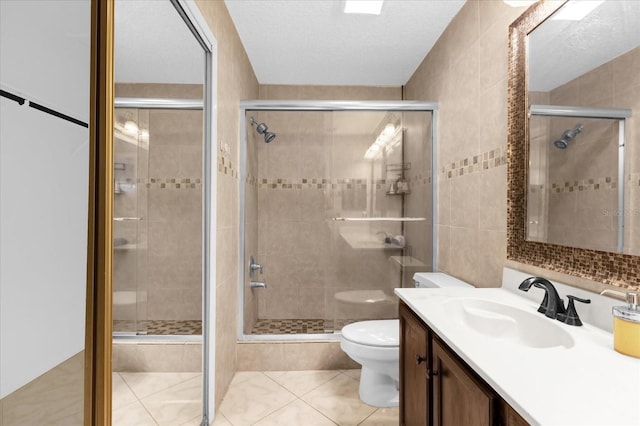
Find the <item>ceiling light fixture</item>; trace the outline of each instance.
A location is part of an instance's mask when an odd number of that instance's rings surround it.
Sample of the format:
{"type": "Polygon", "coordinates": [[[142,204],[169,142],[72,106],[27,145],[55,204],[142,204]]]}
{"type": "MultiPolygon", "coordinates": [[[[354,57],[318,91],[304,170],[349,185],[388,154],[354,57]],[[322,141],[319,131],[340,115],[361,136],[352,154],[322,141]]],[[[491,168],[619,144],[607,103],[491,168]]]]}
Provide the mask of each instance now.
{"type": "Polygon", "coordinates": [[[355,14],[363,14],[380,15],[383,3],[383,0],[369,1],[371,0],[346,0],[345,5],[344,13],[355,14]]]}
{"type": "Polygon", "coordinates": [[[368,160],[374,160],[380,157],[385,152],[396,146],[399,139],[399,126],[398,128],[392,123],[388,123],[381,131],[379,135],[365,153],[364,158],[368,160]]]}
{"type": "Polygon", "coordinates": [[[568,2],[561,7],[558,12],[553,15],[552,20],[562,20],[577,21],[581,20],[603,3],[603,0],[573,0],[568,2]]]}
{"type": "Polygon", "coordinates": [[[506,4],[512,7],[518,7],[529,6],[535,3],[536,3],[537,0],[503,0],[505,4],[506,4]]]}

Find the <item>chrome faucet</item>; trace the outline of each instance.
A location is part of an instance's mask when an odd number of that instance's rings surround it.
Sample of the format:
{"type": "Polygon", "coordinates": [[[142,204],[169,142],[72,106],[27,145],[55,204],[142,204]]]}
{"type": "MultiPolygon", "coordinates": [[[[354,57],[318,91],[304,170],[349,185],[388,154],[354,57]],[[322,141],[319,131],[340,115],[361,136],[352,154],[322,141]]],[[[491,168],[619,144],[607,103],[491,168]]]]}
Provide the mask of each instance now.
{"type": "Polygon", "coordinates": [[[521,283],[518,288],[523,291],[528,291],[533,286],[540,288],[545,290],[545,296],[538,310],[541,313],[550,318],[555,319],[559,314],[566,315],[564,304],[556,289],[550,281],[540,277],[530,277],[521,283]]]}
{"type": "Polygon", "coordinates": [[[266,282],[258,281],[250,281],[250,287],[251,289],[258,288],[267,288],[267,286],[266,282]]]}

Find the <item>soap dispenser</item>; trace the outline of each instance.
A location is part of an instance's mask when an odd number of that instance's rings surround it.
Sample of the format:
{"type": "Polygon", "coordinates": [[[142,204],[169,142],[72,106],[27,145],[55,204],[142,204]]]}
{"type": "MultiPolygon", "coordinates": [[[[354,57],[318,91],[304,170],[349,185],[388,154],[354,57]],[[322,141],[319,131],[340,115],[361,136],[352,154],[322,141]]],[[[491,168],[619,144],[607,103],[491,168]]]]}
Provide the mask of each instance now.
{"type": "Polygon", "coordinates": [[[640,317],[639,294],[635,292],[628,292],[626,293],[618,291],[606,289],[600,294],[612,294],[619,297],[624,297],[628,305],[622,306],[616,306],[612,308],[614,320],[614,325],[613,329],[614,335],[614,349],[620,353],[638,358],[640,358],[640,317]]]}

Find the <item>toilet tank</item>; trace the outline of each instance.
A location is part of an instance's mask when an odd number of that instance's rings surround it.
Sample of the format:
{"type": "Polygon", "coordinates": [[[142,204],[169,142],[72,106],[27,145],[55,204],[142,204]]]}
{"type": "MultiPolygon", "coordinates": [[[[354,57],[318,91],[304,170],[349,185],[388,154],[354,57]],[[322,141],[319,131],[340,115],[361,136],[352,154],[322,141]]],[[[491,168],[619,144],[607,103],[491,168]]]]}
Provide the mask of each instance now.
{"type": "Polygon", "coordinates": [[[470,284],[444,273],[426,272],[414,273],[413,280],[416,288],[442,288],[465,287],[474,287],[470,284]]]}

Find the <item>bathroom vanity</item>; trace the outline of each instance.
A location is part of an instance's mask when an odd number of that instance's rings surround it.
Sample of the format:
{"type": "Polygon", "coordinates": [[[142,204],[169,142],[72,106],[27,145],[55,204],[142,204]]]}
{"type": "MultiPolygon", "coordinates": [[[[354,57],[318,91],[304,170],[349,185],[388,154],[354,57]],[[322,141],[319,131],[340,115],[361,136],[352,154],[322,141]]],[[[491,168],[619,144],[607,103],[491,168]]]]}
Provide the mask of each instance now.
{"type": "Polygon", "coordinates": [[[400,300],[400,425],[472,426],[479,425],[595,425],[640,425],[640,359],[623,355],[613,350],[613,337],[606,327],[611,321],[611,306],[622,302],[553,282],[563,300],[569,294],[592,299],[591,304],[578,307],[584,326],[571,326],[536,312],[545,293],[537,288],[526,293],[516,288],[527,275],[505,269],[502,288],[466,288],[444,289],[403,288],[394,290],[400,300]]]}
{"type": "Polygon", "coordinates": [[[489,426],[494,425],[525,426],[529,424],[437,336],[405,303],[401,302],[399,311],[401,332],[400,345],[400,426],[449,425],[489,426]]]}

